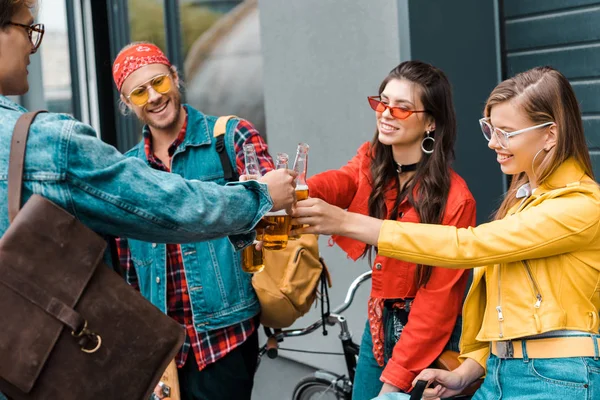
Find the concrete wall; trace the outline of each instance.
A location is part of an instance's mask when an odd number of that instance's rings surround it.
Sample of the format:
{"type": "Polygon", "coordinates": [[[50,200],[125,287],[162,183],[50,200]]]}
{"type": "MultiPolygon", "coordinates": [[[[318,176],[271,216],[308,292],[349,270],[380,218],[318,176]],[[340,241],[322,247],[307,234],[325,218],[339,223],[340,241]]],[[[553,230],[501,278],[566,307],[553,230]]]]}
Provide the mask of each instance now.
{"type": "MultiPolygon", "coordinates": [[[[309,171],[311,175],[324,170],[341,167],[354,155],[360,144],[371,139],[375,129],[374,113],[367,104],[366,96],[376,94],[380,82],[400,60],[398,4],[397,0],[340,1],[304,0],[300,1],[278,0],[259,0],[264,69],[263,74],[266,117],[271,153],[286,151],[293,157],[297,142],[304,141],[311,146],[309,156],[309,171]]],[[[366,261],[352,263],[338,247],[330,248],[326,245],[328,237],[321,237],[321,249],[333,275],[334,287],[331,292],[332,306],[341,303],[350,282],[369,267],[366,261]]],[[[308,337],[288,339],[281,346],[327,351],[341,351],[341,344],[337,338],[338,330],[334,328],[327,337],[322,337],[319,330],[308,337]]],[[[370,285],[368,281],[360,292],[347,316],[358,342],[366,319],[366,304],[370,285]]],[[[314,366],[331,369],[343,373],[345,368],[342,357],[307,355],[281,351],[282,354],[314,366]]],[[[320,315],[315,310],[297,322],[296,326],[307,325],[320,315]]]]}
{"type": "MultiPolygon", "coordinates": [[[[431,62],[445,70],[453,84],[459,123],[456,170],[465,177],[477,199],[480,221],[485,221],[502,190],[502,178],[491,151],[486,151],[486,144],[478,128],[478,122],[485,99],[498,80],[495,14],[495,0],[468,0],[460,3],[437,0],[373,0],[356,2],[311,0],[259,0],[262,49],[263,47],[265,107],[270,150],[293,153],[297,142],[304,141],[310,144],[309,174],[343,166],[355,153],[360,144],[372,138],[375,127],[374,114],[367,105],[366,96],[377,93],[378,84],[398,62],[413,58],[431,62]]],[[[366,261],[351,262],[339,248],[327,246],[327,237],[321,237],[321,249],[331,269],[334,285],[331,295],[333,307],[341,302],[350,282],[369,266],[366,261]]],[[[289,339],[281,346],[326,351],[341,351],[337,329],[332,329],[326,338],[315,332],[310,337],[289,339]]],[[[353,306],[346,314],[358,343],[364,327],[369,286],[368,282],[360,291],[353,306]]],[[[310,355],[281,351],[283,355],[314,366],[344,373],[345,367],[342,357],[310,355]]],[[[316,310],[300,320],[295,326],[307,325],[319,316],[316,310]]]]}

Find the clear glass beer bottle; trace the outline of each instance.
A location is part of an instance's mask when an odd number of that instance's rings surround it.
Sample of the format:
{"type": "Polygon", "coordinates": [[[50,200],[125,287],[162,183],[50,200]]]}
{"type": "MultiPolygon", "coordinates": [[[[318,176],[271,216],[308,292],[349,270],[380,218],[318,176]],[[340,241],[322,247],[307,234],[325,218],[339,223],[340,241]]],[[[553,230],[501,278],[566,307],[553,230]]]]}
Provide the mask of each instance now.
{"type": "MultiPolygon", "coordinates": [[[[296,182],[296,195],[297,201],[306,200],[309,196],[309,189],[306,180],[308,164],[308,157],[309,145],[305,143],[298,143],[297,152],[293,167],[293,170],[297,173],[296,182]]],[[[299,234],[289,235],[289,240],[299,239],[300,235],[299,234]]],[[[291,230],[299,229],[303,225],[291,224],[291,230]]]]}
{"type": "MultiPolygon", "coordinates": [[[[263,245],[266,250],[280,250],[287,247],[288,237],[290,230],[291,215],[290,217],[284,209],[279,211],[267,213],[264,218],[265,225],[263,237],[263,245]]],[[[289,156],[285,153],[278,153],[275,164],[276,169],[288,169],[289,156]]]]}
{"type": "MultiPolygon", "coordinates": [[[[257,250],[256,245],[257,241],[256,240],[253,244],[248,246],[242,250],[242,270],[248,273],[256,273],[264,270],[263,254],[262,250],[257,250]]],[[[262,176],[255,149],[253,144],[248,144],[243,146],[244,154],[244,161],[246,170],[245,173],[250,179],[258,179],[262,176]]],[[[262,229],[257,229],[257,240],[261,240],[263,233],[262,229]]]]}

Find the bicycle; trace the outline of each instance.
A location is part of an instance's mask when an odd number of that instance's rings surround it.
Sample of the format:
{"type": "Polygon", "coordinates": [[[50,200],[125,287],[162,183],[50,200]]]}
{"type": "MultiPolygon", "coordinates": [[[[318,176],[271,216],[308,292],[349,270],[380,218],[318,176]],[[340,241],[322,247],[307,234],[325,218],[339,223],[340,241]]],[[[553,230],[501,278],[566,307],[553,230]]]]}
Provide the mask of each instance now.
{"type": "MultiPolygon", "coordinates": [[[[323,314],[321,318],[305,328],[277,330],[273,332],[268,328],[264,328],[268,338],[266,343],[259,351],[257,369],[260,364],[261,359],[266,353],[269,358],[274,359],[278,356],[279,344],[286,337],[295,337],[307,335],[315,331],[325,323],[330,326],[339,325],[340,329],[339,337],[342,344],[342,348],[347,370],[347,375],[341,375],[325,370],[318,370],[303,379],[296,385],[293,393],[292,400],[351,400],[354,379],[360,346],[354,342],[345,317],[341,314],[352,304],[356,292],[360,285],[371,278],[372,272],[367,271],[355,279],[350,285],[343,303],[329,313],[323,314]]],[[[427,382],[420,380],[407,397],[411,399],[420,399],[422,394],[425,389],[427,382]]],[[[463,393],[452,398],[468,400],[482,382],[471,384],[463,393]]],[[[321,352],[313,352],[319,354],[330,354],[321,352]]],[[[447,368],[438,366],[438,368],[447,368]]]]}
{"type": "Polygon", "coordinates": [[[299,329],[287,329],[270,332],[269,328],[265,328],[268,337],[267,342],[259,351],[259,363],[265,352],[269,358],[273,359],[278,356],[279,344],[286,337],[294,337],[303,336],[311,333],[323,326],[323,320],[328,326],[340,325],[340,337],[348,375],[341,375],[325,370],[319,370],[301,380],[296,386],[293,393],[292,400],[326,400],[330,399],[337,400],[351,400],[353,384],[359,350],[359,345],[354,342],[345,317],[341,314],[351,305],[358,287],[371,277],[371,271],[367,271],[359,276],[351,283],[343,303],[322,318],[305,328],[299,329]]]}

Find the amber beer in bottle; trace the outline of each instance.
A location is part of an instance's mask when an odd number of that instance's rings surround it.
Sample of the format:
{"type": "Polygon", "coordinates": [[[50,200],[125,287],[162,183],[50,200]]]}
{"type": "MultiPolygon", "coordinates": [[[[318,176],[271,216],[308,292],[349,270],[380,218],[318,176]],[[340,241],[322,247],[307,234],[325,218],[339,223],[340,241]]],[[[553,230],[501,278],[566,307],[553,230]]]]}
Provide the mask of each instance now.
{"type": "MultiPolygon", "coordinates": [[[[254,243],[242,250],[242,271],[249,273],[256,273],[264,270],[263,254],[262,250],[256,250],[255,246],[257,242],[255,241],[254,243]]],[[[246,175],[254,179],[260,178],[261,174],[256,152],[253,144],[248,144],[243,146],[246,171],[246,175]]],[[[257,239],[261,241],[262,230],[257,229],[257,239]]]]}
{"type": "MultiPolygon", "coordinates": [[[[297,174],[296,181],[296,195],[297,201],[306,200],[309,196],[309,190],[306,181],[308,162],[308,154],[309,146],[305,143],[298,143],[297,152],[293,168],[297,174]]],[[[300,235],[298,234],[289,234],[289,240],[299,239],[300,235]]],[[[299,229],[303,225],[292,224],[291,230],[299,229]]]]}
{"type": "MultiPolygon", "coordinates": [[[[267,213],[264,218],[265,225],[263,237],[263,245],[266,250],[280,250],[287,247],[288,237],[290,230],[291,215],[290,217],[284,209],[279,211],[267,213]]],[[[289,156],[285,153],[278,153],[276,161],[276,169],[288,169],[288,162],[289,156]]]]}

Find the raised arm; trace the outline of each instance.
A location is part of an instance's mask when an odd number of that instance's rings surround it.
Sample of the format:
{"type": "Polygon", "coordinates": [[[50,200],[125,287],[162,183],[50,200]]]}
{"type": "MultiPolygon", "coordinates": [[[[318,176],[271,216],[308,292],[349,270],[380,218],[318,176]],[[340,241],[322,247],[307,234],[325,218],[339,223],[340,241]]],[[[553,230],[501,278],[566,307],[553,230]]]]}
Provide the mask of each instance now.
{"type": "Polygon", "coordinates": [[[581,189],[559,197],[546,199],[538,204],[514,215],[472,228],[467,228],[380,220],[366,216],[347,212],[316,199],[310,199],[298,203],[294,214],[300,223],[311,225],[301,231],[305,233],[339,234],[377,246],[380,255],[415,263],[453,268],[466,268],[503,262],[511,262],[566,253],[588,244],[597,237],[600,224],[600,199],[595,191],[581,189]]]}
{"type": "MultiPolygon", "coordinates": [[[[70,197],[68,202],[76,216],[95,231],[147,241],[170,242],[192,242],[248,232],[273,206],[268,187],[255,181],[230,184],[224,187],[217,184],[184,179],[175,174],[169,174],[151,169],[138,159],[125,157],[111,146],[105,144],[96,138],[91,128],[75,121],[59,121],[63,125],[61,134],[64,143],[65,175],[70,197]]],[[[292,176],[289,180],[290,205],[293,199],[292,176]]]]}
{"type": "Polygon", "coordinates": [[[362,168],[368,163],[365,159],[368,151],[369,143],[365,143],[359,149],[354,157],[344,166],[337,170],[329,170],[315,175],[308,179],[309,193],[310,197],[322,199],[328,203],[345,209],[349,207],[357,191],[360,179],[364,179],[362,168]]]}

